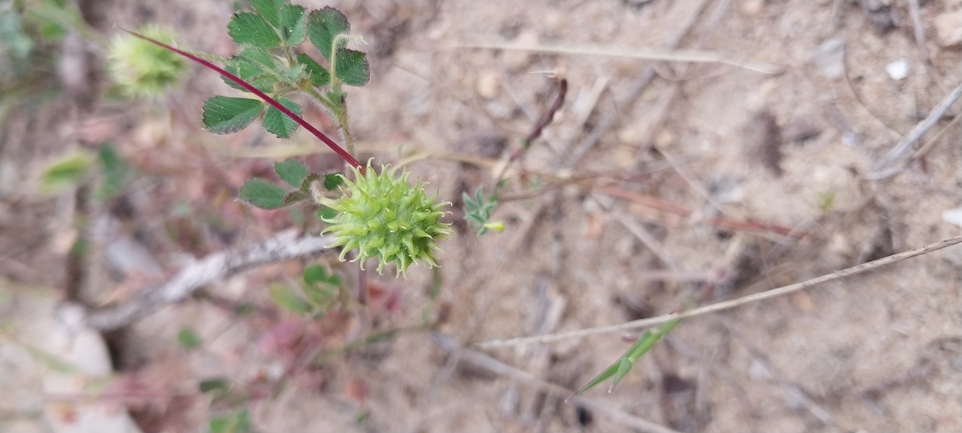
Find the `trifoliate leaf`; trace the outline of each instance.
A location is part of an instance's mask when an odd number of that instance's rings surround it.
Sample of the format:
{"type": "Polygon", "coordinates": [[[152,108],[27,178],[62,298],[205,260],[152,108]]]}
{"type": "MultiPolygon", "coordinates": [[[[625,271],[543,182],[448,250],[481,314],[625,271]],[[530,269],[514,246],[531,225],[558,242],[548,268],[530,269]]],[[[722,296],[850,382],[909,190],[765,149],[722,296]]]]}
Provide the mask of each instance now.
{"type": "Polygon", "coordinates": [[[272,26],[278,28],[280,27],[280,14],[281,8],[289,2],[286,0],[251,0],[251,5],[256,12],[267,22],[272,26]]]}
{"type": "Polygon", "coordinates": [[[264,72],[264,69],[276,69],[276,65],[273,56],[264,49],[257,47],[246,47],[233,59],[243,62],[247,62],[264,72]]]}
{"type": "Polygon", "coordinates": [[[330,74],[327,69],[326,69],[306,54],[301,53],[297,53],[296,56],[298,62],[305,67],[305,71],[309,76],[311,81],[318,87],[323,87],[330,84],[330,74]]]}
{"type": "MultiPolygon", "coordinates": [[[[333,43],[337,35],[350,33],[350,25],[345,15],[336,9],[330,7],[326,7],[322,9],[313,11],[309,14],[308,23],[308,37],[311,42],[323,56],[326,60],[331,61],[331,56],[334,51],[333,43]]],[[[338,48],[342,47],[346,44],[346,40],[338,44],[338,48]]]]}
{"type": "Polygon", "coordinates": [[[337,56],[335,64],[336,69],[335,74],[338,79],[345,84],[358,87],[363,86],[369,82],[370,78],[370,68],[365,53],[340,47],[337,51],[337,56]]]}
{"type": "Polygon", "coordinates": [[[287,193],[285,190],[263,179],[255,178],[247,181],[241,188],[239,192],[239,198],[244,201],[256,207],[264,209],[276,209],[285,206],[284,198],[287,193]]]}
{"type": "Polygon", "coordinates": [[[306,39],[307,33],[307,24],[308,20],[305,8],[297,5],[284,5],[280,11],[280,28],[282,37],[285,43],[291,46],[298,45],[306,39]]]}
{"type": "Polygon", "coordinates": [[[271,298],[277,305],[286,310],[303,315],[309,314],[313,309],[312,305],[298,295],[293,289],[286,285],[281,283],[276,283],[271,285],[269,290],[271,298]]]}
{"type": "MultiPolygon", "coordinates": [[[[225,64],[224,69],[228,72],[237,76],[261,91],[269,92],[277,80],[273,75],[264,72],[259,66],[248,60],[241,60],[237,55],[231,59],[231,63],[225,64]]],[[[250,91],[222,75],[222,80],[227,84],[236,89],[249,93],[250,91]]]]}
{"type": "MultiPolygon", "coordinates": [[[[298,123],[273,106],[269,106],[263,120],[263,127],[268,131],[280,138],[289,138],[298,127],[298,123]]],[[[277,98],[278,102],[299,116],[303,113],[300,106],[291,100],[284,98],[277,98]]]]}
{"type": "Polygon", "coordinates": [[[326,267],[319,265],[316,265],[306,268],[303,274],[304,282],[308,285],[325,284],[335,286],[341,285],[341,281],[340,277],[327,271],[326,267]]]}
{"type": "Polygon", "coordinates": [[[238,12],[232,19],[228,25],[228,32],[234,42],[241,45],[248,44],[262,48],[271,48],[280,45],[281,41],[277,33],[265,19],[253,13],[247,12],[238,12]]]}
{"type": "Polygon", "coordinates": [[[216,134],[224,134],[236,132],[246,127],[258,117],[264,108],[264,103],[259,100],[243,98],[235,98],[220,96],[214,96],[205,101],[202,118],[205,126],[209,132],[216,134]]]}
{"type": "Polygon", "coordinates": [[[302,181],[306,178],[309,173],[308,168],[299,161],[292,159],[287,160],[275,163],[274,168],[279,177],[290,185],[295,188],[300,188],[302,181]]]}

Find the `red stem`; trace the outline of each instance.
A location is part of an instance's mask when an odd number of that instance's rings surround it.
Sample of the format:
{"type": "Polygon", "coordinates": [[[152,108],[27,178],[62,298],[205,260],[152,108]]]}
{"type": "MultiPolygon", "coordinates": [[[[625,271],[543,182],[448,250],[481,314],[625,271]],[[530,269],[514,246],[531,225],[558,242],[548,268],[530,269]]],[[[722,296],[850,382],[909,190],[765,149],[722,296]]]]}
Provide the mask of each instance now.
{"type": "Polygon", "coordinates": [[[363,172],[364,166],[349,153],[342,148],[335,142],[308,122],[268,95],[242,79],[207,60],[201,58],[197,56],[135,32],[126,31],[134,36],[152,43],[187,58],[219,73],[262,99],[302,126],[323,142],[350,165],[356,167],[363,172]]]}

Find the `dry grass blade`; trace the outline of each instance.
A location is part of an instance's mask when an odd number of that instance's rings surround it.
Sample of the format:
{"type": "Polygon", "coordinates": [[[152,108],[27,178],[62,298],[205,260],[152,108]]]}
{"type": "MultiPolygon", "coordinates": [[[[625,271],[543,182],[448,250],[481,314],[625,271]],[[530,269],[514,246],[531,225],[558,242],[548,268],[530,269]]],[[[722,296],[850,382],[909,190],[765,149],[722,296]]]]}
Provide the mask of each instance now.
{"type": "MultiPolygon", "coordinates": [[[[559,397],[566,397],[572,395],[572,390],[546,381],[532,374],[514,367],[487,355],[470,349],[461,347],[452,339],[437,333],[431,334],[435,343],[448,352],[461,353],[461,359],[465,361],[516,381],[542,389],[559,397]]],[[[640,432],[659,433],[679,433],[674,430],[640,418],[613,408],[610,402],[599,402],[580,396],[570,397],[569,402],[580,404],[594,411],[605,414],[609,420],[619,423],[640,432]]]]}
{"type": "Polygon", "coordinates": [[[782,296],[830,281],[843,278],[946,248],[950,246],[962,243],[962,234],[908,251],[896,254],[841,270],[805,281],[758,293],[693,309],[679,313],[675,313],[614,325],[539,336],[487,341],[476,345],[482,348],[490,348],[512,346],[523,344],[552,342],[572,338],[578,338],[605,333],[619,332],[654,326],[674,320],[698,316],[734,308],[750,303],[782,296]]]}
{"type": "Polygon", "coordinates": [[[869,180],[880,180],[893,176],[901,170],[902,162],[908,155],[909,149],[930,129],[939,121],[946,112],[962,95],[962,82],[957,87],[952,90],[936,107],[931,110],[927,117],[920,122],[893,147],[883,160],[878,163],[875,170],[864,177],[869,180]]]}
{"type": "Polygon", "coordinates": [[[576,55],[586,55],[629,58],[656,61],[697,63],[717,63],[730,65],[765,74],[776,74],[784,71],[784,67],[769,63],[745,59],[730,58],[722,54],[706,51],[685,50],[667,51],[643,50],[635,50],[593,45],[562,45],[540,44],[516,44],[489,42],[454,45],[452,48],[475,48],[526,51],[557,54],[576,55]]]}

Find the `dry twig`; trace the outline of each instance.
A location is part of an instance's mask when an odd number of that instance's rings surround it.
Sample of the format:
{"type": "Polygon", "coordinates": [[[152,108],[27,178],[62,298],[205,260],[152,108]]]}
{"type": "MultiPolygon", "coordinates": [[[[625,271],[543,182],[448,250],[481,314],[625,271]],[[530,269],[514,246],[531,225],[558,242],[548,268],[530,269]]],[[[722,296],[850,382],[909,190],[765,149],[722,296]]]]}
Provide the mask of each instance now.
{"type": "Polygon", "coordinates": [[[941,240],[928,245],[841,270],[805,281],[762,292],[708,305],[678,313],[672,313],[615,325],[530,337],[515,338],[504,340],[494,340],[478,343],[477,347],[490,348],[512,346],[524,344],[553,342],[571,338],[578,338],[605,333],[619,332],[649,327],[678,319],[688,318],[731,309],[750,303],[782,296],[823,283],[843,278],[943,249],[962,242],[962,235],[941,240]]]}
{"type": "Polygon", "coordinates": [[[157,287],[146,288],[138,292],[128,300],[120,304],[94,309],[84,313],[81,321],[90,327],[99,330],[110,330],[124,327],[170,303],[182,300],[206,285],[254,267],[289,260],[309,257],[332,251],[328,246],[334,241],[332,236],[314,236],[310,235],[298,236],[295,230],[289,230],[273,237],[247,247],[212,254],[185,267],[165,283],[157,287]]]}
{"type": "Polygon", "coordinates": [[[902,162],[908,155],[909,149],[930,129],[939,121],[946,112],[962,95],[962,82],[957,87],[952,90],[936,107],[932,109],[928,116],[916,125],[909,133],[905,135],[887,155],[883,160],[876,165],[876,169],[864,177],[869,180],[881,180],[892,176],[898,173],[902,167],[902,162]]]}

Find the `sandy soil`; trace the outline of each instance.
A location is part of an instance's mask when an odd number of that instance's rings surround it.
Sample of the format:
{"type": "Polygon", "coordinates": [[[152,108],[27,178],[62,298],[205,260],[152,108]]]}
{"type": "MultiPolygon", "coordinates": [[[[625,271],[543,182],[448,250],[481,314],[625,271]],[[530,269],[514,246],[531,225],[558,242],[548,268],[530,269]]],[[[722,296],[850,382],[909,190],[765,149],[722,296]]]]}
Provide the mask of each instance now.
{"type": "MultiPolygon", "coordinates": [[[[785,297],[685,321],[609,394],[600,386],[572,405],[537,381],[576,389],[617,359],[636,336],[614,334],[489,350],[474,346],[483,341],[615,324],[669,312],[685,299],[703,297],[706,276],[718,282],[711,300],[763,291],[956,235],[958,227],[943,221],[942,212],[959,206],[960,127],[950,127],[922,162],[913,162],[889,180],[869,181],[863,176],[962,79],[962,51],[942,45],[935,22],[962,7],[954,0],[921,2],[930,67],[916,43],[906,2],[792,1],[652,1],[588,2],[336,2],[369,44],[373,82],[349,94],[352,125],[366,156],[392,163],[428,151],[429,155],[408,168],[456,204],[462,192],[490,186],[496,167],[458,162],[468,156],[490,164],[515,147],[553,97],[557,82],[543,71],[556,71],[568,80],[568,97],[549,128],[508,175],[506,194],[520,198],[499,206],[496,216],[508,229],[480,237],[462,226],[443,246],[441,297],[431,301],[431,271],[414,268],[403,281],[368,273],[369,280],[402,294],[398,312],[358,309],[319,325],[291,321],[302,330],[324,327],[326,350],[380,331],[416,325],[425,317],[439,318],[432,328],[403,334],[333,358],[322,366],[300,368],[274,393],[226,406],[250,408],[257,431],[638,431],[645,420],[679,431],[962,431],[962,252],[948,250],[785,297]],[[722,63],[662,62],[597,54],[602,49],[624,53],[663,51],[678,40],[677,48],[704,51],[732,63],[752,61],[779,67],[775,74],[722,63]],[[480,44],[543,44],[586,52],[565,54],[471,47],[480,44]],[[904,58],[908,76],[893,80],[885,66],[904,58]],[[626,193],[660,200],[661,209],[625,198],[626,193]]],[[[143,174],[129,188],[134,215],[124,219],[124,230],[135,231],[166,272],[178,268],[184,253],[202,255],[292,226],[290,213],[248,212],[225,196],[272,160],[242,157],[258,151],[284,157],[292,146],[316,146],[302,130],[287,144],[253,129],[233,136],[209,136],[197,126],[204,98],[228,89],[215,75],[198,70],[167,101],[91,103],[88,112],[54,103],[10,117],[2,151],[4,170],[24,170],[61,151],[63,140],[111,139],[143,174]],[[171,234],[171,226],[200,233],[193,244],[171,234]],[[212,229],[212,215],[228,222],[230,237],[212,229]]],[[[292,363],[290,353],[257,345],[282,322],[264,293],[268,283],[297,275],[303,262],[264,268],[206,290],[220,298],[263,305],[270,314],[241,317],[209,300],[193,299],[153,315],[112,340],[118,369],[189,388],[205,378],[227,376],[238,388],[271,381],[292,363]],[[186,353],[175,340],[184,326],[195,328],[206,343],[203,350],[186,353]]],[[[4,189],[0,238],[4,243],[3,270],[4,300],[39,296],[55,302],[65,288],[63,269],[75,195],[25,200],[12,189],[4,189]]],[[[233,48],[224,28],[232,11],[230,2],[104,2],[96,26],[110,33],[148,21],[173,25],[181,31],[181,46],[228,56],[233,48]]],[[[91,277],[100,301],[140,286],[144,274],[116,282],[93,255],[91,277]]],[[[318,149],[300,157],[319,169],[332,161],[318,149]]],[[[206,418],[206,399],[187,402],[197,424],[206,418]]],[[[15,421],[22,432],[44,424],[43,417],[21,416],[15,421]]],[[[30,313],[9,311],[11,326],[30,326],[30,313]]],[[[119,213],[111,203],[93,203],[93,214],[119,213]]],[[[177,413],[169,399],[145,412],[177,413]]],[[[958,103],[932,131],[942,130],[959,111],[958,103]]],[[[322,257],[349,276],[356,267],[322,257]]],[[[308,113],[312,120],[329,126],[322,114],[308,113]]],[[[329,3],[296,1],[309,7],[329,3]]]]}

